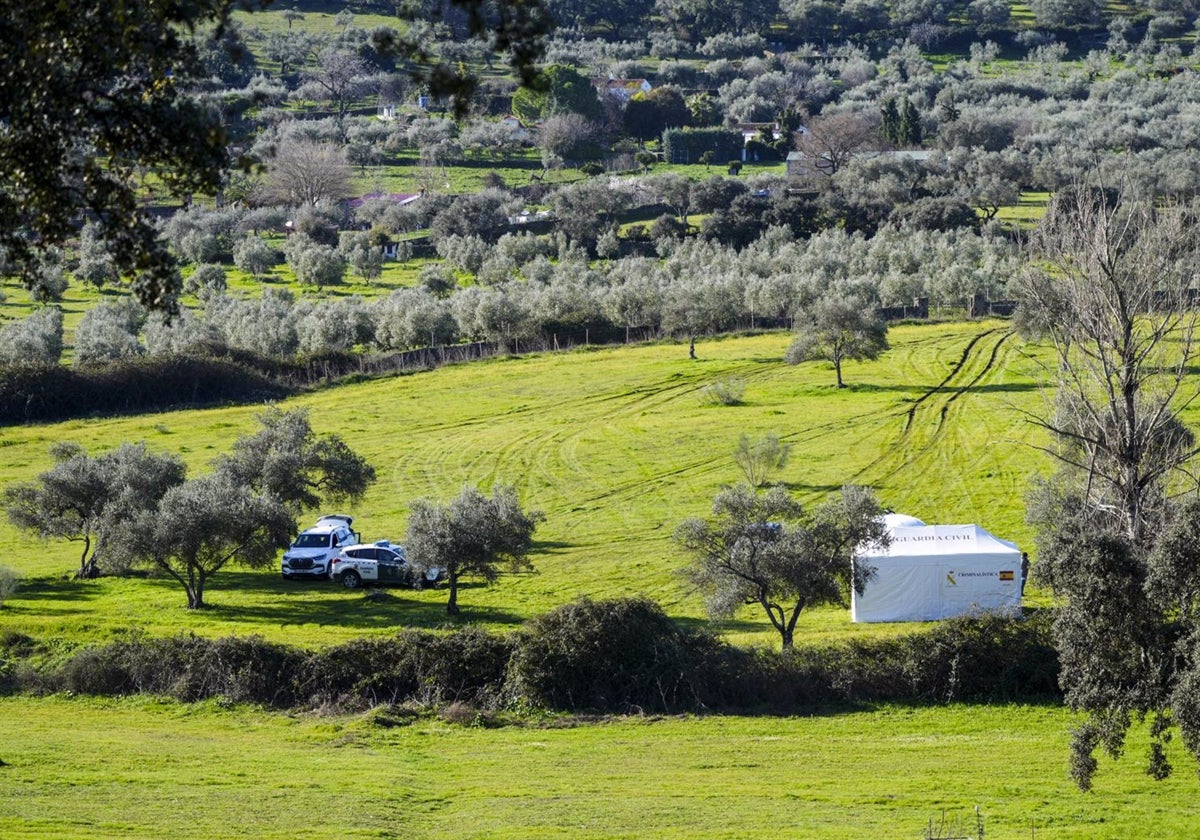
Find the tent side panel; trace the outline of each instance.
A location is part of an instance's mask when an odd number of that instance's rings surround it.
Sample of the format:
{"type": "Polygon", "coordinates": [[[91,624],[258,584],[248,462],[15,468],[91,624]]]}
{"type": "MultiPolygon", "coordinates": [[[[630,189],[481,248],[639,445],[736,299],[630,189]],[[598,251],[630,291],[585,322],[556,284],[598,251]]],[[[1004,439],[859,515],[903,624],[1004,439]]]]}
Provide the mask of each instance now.
{"type": "Polygon", "coordinates": [[[865,586],[863,594],[852,593],[852,620],[857,622],[929,621],[939,617],[939,566],[935,564],[903,562],[896,562],[887,558],[866,558],[876,569],[876,574],[865,586]]]}

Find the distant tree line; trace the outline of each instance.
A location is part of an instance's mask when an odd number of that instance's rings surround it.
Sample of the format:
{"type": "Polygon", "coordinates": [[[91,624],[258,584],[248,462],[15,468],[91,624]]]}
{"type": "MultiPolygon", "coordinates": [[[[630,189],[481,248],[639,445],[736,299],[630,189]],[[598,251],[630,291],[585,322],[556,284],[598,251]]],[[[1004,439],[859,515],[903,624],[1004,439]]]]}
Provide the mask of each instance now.
{"type": "MultiPolygon", "coordinates": [[[[556,336],[582,343],[587,335],[695,335],[763,325],[786,328],[795,316],[835,286],[862,299],[864,307],[910,302],[924,296],[934,305],[966,307],[977,292],[999,297],[1017,265],[1018,251],[1004,238],[967,232],[934,232],[888,227],[871,238],[832,229],[798,242],[785,227],[774,227],[741,252],[704,239],[673,240],[660,259],[627,256],[596,265],[566,238],[507,232],[490,245],[477,236],[450,235],[440,242],[449,266],[475,274],[476,284],[460,288],[454,276],[434,264],[422,270],[420,285],[369,301],[354,297],[325,300],[297,299],[289,290],[266,287],[259,298],[237,298],[215,289],[202,296],[202,306],[169,322],[147,314],[129,300],[96,304],[77,326],[74,365],[81,369],[97,363],[202,352],[215,346],[286,361],[342,352],[383,352],[484,340],[512,348],[556,336]]],[[[62,352],[62,318],[52,306],[0,328],[0,360],[12,364],[57,362],[62,352]]]]}

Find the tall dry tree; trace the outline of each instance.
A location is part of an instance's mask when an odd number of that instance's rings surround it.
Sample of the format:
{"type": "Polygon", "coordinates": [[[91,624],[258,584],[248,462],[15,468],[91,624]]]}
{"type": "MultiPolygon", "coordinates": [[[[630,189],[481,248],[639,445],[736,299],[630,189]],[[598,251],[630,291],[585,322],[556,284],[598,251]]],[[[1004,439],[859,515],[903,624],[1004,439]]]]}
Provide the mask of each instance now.
{"type": "Polygon", "coordinates": [[[1031,269],[1018,279],[1019,327],[1028,335],[1047,340],[1057,364],[1050,375],[1058,391],[1054,411],[1033,421],[1051,432],[1057,444],[1051,451],[1064,465],[1083,474],[1087,502],[1113,519],[1132,542],[1143,543],[1169,476],[1196,453],[1177,416],[1200,392],[1187,375],[1197,360],[1197,284],[1199,220],[1193,208],[1122,201],[1112,190],[1077,188],[1059,197],[1031,240],[1031,269]]]}
{"type": "Polygon", "coordinates": [[[1200,528],[1200,507],[1195,502],[1195,481],[1184,471],[1197,451],[1194,438],[1178,416],[1200,393],[1191,372],[1196,364],[1198,219],[1194,208],[1125,201],[1113,190],[1079,187],[1060,196],[1031,240],[1031,268],[1017,281],[1020,329],[1049,346],[1053,360],[1045,367],[1056,396],[1043,415],[1030,418],[1051,433],[1053,443],[1045,448],[1061,465],[1055,476],[1034,483],[1028,514],[1037,531],[1038,560],[1034,572],[1060,599],[1054,635],[1062,667],[1060,678],[1068,704],[1088,717],[1073,733],[1071,773],[1082,789],[1090,788],[1098,747],[1118,757],[1133,719],[1150,719],[1151,742],[1146,771],[1158,779],[1170,773],[1164,746],[1176,724],[1193,754],[1200,758],[1200,700],[1180,688],[1200,681],[1200,587],[1180,570],[1200,569],[1200,542],[1180,537],[1200,528]],[[1179,497],[1191,489],[1192,501],[1179,497]]]}

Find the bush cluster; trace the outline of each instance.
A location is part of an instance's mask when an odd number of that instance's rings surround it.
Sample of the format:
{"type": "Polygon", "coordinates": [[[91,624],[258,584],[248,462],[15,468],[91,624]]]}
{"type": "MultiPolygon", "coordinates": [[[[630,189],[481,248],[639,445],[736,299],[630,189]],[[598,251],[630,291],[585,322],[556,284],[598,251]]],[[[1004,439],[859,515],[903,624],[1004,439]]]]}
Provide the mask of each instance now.
{"type": "Polygon", "coordinates": [[[511,707],[598,713],[661,712],[725,712],[790,713],[817,706],[880,702],[1003,702],[1060,699],[1057,657],[1050,641],[1048,616],[1037,616],[1021,621],[992,616],[954,619],[906,636],[783,652],[732,647],[706,632],[678,626],[652,601],[638,598],[596,601],[585,599],[553,610],[506,637],[470,627],[449,633],[407,630],[395,636],[363,639],[312,653],[252,636],[205,639],[190,635],[156,639],[138,635],[79,651],[58,667],[36,672],[25,661],[35,647],[25,636],[0,645],[0,691],[63,691],[108,696],[148,693],[189,701],[216,697],[280,708],[361,709],[380,705],[461,706],[490,710],[511,707]]]}

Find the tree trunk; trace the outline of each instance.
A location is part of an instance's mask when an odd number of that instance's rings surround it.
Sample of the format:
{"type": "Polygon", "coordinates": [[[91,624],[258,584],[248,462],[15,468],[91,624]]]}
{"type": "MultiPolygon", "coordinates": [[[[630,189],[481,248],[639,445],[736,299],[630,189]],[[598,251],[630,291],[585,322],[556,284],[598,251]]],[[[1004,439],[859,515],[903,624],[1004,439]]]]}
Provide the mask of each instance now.
{"type": "Polygon", "coordinates": [[[206,608],[203,598],[205,581],[205,576],[201,575],[195,576],[189,575],[190,581],[186,586],[188,598],[188,610],[197,610],[206,608]]]}
{"type": "Polygon", "coordinates": [[[86,580],[98,578],[100,573],[94,554],[82,562],[75,576],[76,580],[86,580]]]}
{"type": "Polygon", "coordinates": [[[689,353],[689,359],[696,360],[695,345],[696,343],[694,335],[690,336],[689,353]]]}
{"type": "Polygon", "coordinates": [[[846,387],[842,378],[841,359],[836,357],[834,361],[835,366],[837,385],[839,389],[846,387]]]}
{"type": "Polygon", "coordinates": [[[460,612],[457,602],[458,575],[453,573],[449,577],[449,595],[446,610],[447,614],[451,616],[458,616],[460,612]]]}
{"type": "Polygon", "coordinates": [[[785,651],[794,649],[794,629],[790,627],[785,627],[780,630],[781,634],[782,648],[785,651]]]}
{"type": "Polygon", "coordinates": [[[93,579],[99,576],[99,571],[95,556],[91,551],[91,538],[85,535],[83,539],[84,543],[83,549],[80,560],[80,567],[74,577],[79,580],[93,579]]]}

